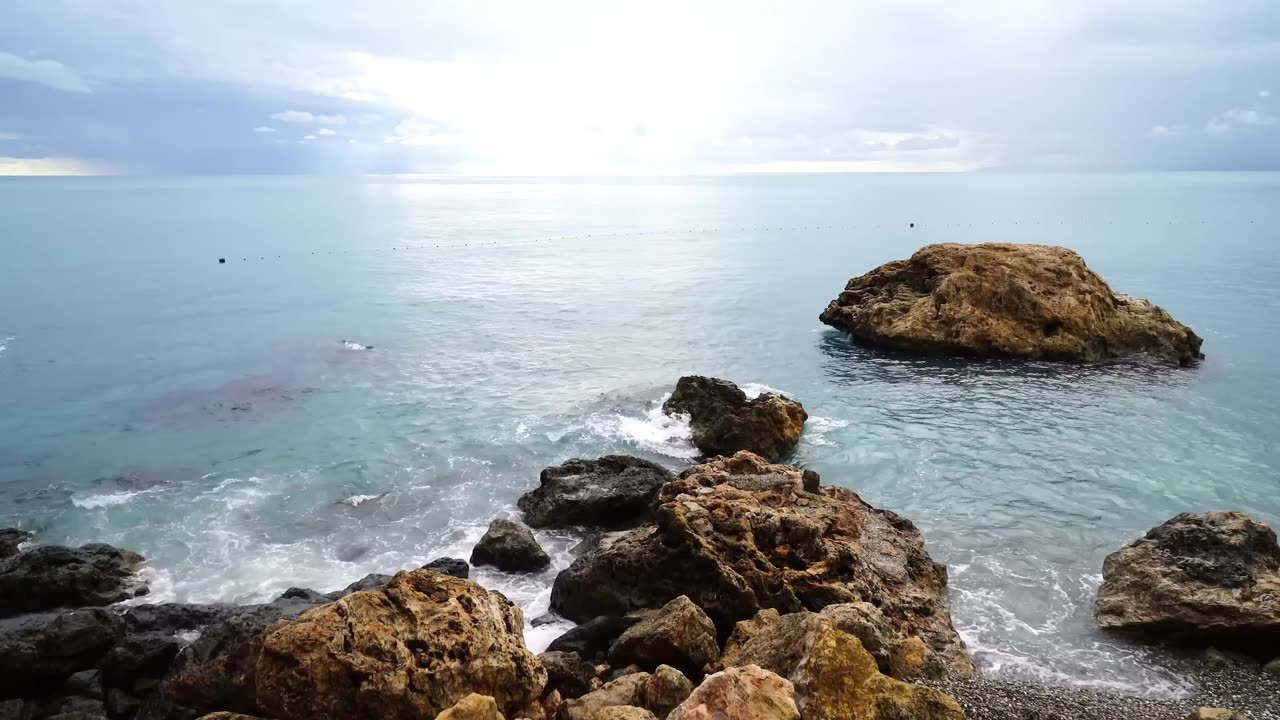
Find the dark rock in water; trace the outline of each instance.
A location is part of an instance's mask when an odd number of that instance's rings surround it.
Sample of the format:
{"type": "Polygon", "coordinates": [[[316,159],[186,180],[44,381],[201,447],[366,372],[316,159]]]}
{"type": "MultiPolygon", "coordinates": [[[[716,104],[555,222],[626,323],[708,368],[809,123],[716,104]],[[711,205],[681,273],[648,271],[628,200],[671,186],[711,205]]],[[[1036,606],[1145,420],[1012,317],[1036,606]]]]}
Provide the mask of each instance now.
{"type": "Polygon", "coordinates": [[[606,652],[613,640],[626,629],[625,621],[621,617],[611,616],[600,616],[586,621],[562,634],[548,645],[547,651],[572,652],[588,659],[593,659],[599,654],[606,652]]]}
{"type": "Polygon", "coordinates": [[[544,694],[559,690],[562,699],[573,699],[590,692],[592,683],[596,676],[596,667],[591,663],[586,661],[575,652],[547,651],[539,655],[538,659],[546,670],[548,678],[544,694]]]}
{"type": "Polygon", "coordinates": [[[146,604],[130,607],[124,613],[125,620],[131,633],[141,633],[158,632],[172,635],[179,632],[197,630],[222,621],[230,615],[240,611],[240,606],[221,604],[202,604],[164,603],[162,604],[146,604]]]}
{"type": "Polygon", "coordinates": [[[312,589],[304,588],[290,587],[276,599],[281,600],[303,600],[323,603],[331,599],[327,595],[312,589]]]}
{"type": "Polygon", "coordinates": [[[625,630],[609,650],[609,662],[611,666],[637,665],[642,670],[651,671],[664,664],[674,667],[690,678],[696,679],[703,676],[707,667],[715,663],[720,654],[715,626],[707,615],[685,595],[668,602],[658,612],[625,630]]]}
{"type": "Polygon", "coordinates": [[[934,354],[958,354],[1092,362],[1143,354],[1174,365],[1187,365],[1201,358],[1201,338],[1162,309],[1148,301],[1116,293],[1070,249],[1043,245],[992,243],[969,245],[949,243],[925,246],[907,260],[892,261],[848,282],[843,292],[821,313],[820,320],[869,345],[934,354]]]}
{"type": "Polygon", "coordinates": [[[370,590],[378,590],[382,588],[391,580],[392,576],[383,574],[372,573],[349,585],[341,590],[325,595],[326,600],[332,601],[353,593],[370,590]]]}
{"type": "Polygon", "coordinates": [[[125,636],[125,621],[106,609],[90,608],[53,613],[33,614],[0,620],[0,697],[11,697],[15,695],[34,696],[51,691],[73,674],[96,666],[116,642],[125,636]]]}
{"type": "Polygon", "coordinates": [[[422,567],[422,569],[431,570],[462,579],[468,579],[470,567],[465,560],[446,557],[442,557],[433,560],[422,567]]]}
{"type": "Polygon", "coordinates": [[[167,633],[151,632],[130,635],[115,645],[100,664],[102,686],[108,689],[120,689],[135,695],[142,695],[150,688],[139,686],[140,681],[160,679],[166,674],[182,646],[178,639],[167,633]]]}
{"type": "Polygon", "coordinates": [[[357,544],[353,544],[338,548],[335,552],[335,557],[344,562],[354,562],[367,555],[370,550],[369,545],[357,544]]]}
{"type": "Polygon", "coordinates": [[[689,414],[693,443],[707,456],[727,456],[746,450],[771,460],[777,460],[792,450],[797,444],[808,416],[801,404],[777,393],[765,393],[749,400],[744,392],[729,381],[699,376],[681,377],[674,391],[662,408],[667,414],[689,414]]]}
{"type": "Polygon", "coordinates": [[[62,607],[82,607],[106,605],[146,593],[145,585],[139,583],[134,574],[143,561],[142,555],[103,544],[89,544],[78,549],[60,546],[37,547],[0,562],[0,617],[50,610],[62,607]]]}
{"type": "Polygon", "coordinates": [[[6,559],[19,553],[19,546],[30,539],[32,535],[28,532],[14,528],[0,528],[0,560],[6,559]]]}
{"type": "Polygon", "coordinates": [[[492,565],[501,570],[512,572],[529,572],[541,570],[550,566],[550,559],[538,544],[528,528],[515,522],[498,517],[491,522],[487,531],[474,548],[470,560],[473,565],[492,565]]]}
{"type": "Polygon", "coordinates": [[[142,704],[139,698],[125,691],[115,688],[111,688],[106,691],[105,706],[109,717],[113,720],[122,720],[134,716],[142,704]]]}
{"type": "Polygon", "coordinates": [[[539,627],[556,623],[561,621],[563,619],[553,613],[549,612],[534,618],[530,622],[531,627],[539,627]]]}
{"type": "Polygon", "coordinates": [[[532,527],[554,527],[593,526],[615,528],[630,526],[647,512],[658,487],[674,477],[668,470],[648,461],[628,456],[607,456],[594,460],[571,459],[560,465],[544,469],[540,476],[540,486],[522,496],[517,505],[524,512],[526,521],[532,527]]]}
{"type": "Polygon", "coordinates": [[[550,609],[571,620],[618,615],[636,609],[660,607],[685,594],[713,620],[720,638],[727,637],[736,623],[767,607],[790,612],[852,602],[872,602],[886,619],[885,640],[915,644],[914,665],[906,675],[970,674],[974,668],[946,608],[947,569],[929,558],[919,531],[911,522],[891,512],[870,507],[853,492],[839,486],[822,486],[820,499],[803,494],[803,471],[791,466],[769,464],[761,458],[746,452],[690,468],[659,491],[653,524],[602,541],[595,550],[579,558],[554,580],[550,609]]]}
{"type": "Polygon", "coordinates": [[[1172,642],[1216,646],[1250,654],[1265,661],[1276,656],[1280,641],[1280,545],[1272,529],[1240,512],[1216,512],[1208,513],[1184,513],[1149,531],[1147,535],[1106,558],[1094,610],[1094,620],[1101,629],[1137,633],[1172,642]]]}

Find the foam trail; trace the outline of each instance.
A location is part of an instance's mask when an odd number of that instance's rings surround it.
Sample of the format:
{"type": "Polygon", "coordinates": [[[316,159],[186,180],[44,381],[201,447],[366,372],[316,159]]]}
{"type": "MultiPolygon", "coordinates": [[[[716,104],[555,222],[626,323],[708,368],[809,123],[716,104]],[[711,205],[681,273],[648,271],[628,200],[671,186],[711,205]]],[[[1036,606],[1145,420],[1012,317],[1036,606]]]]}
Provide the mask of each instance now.
{"type": "Polygon", "coordinates": [[[692,442],[692,433],[688,415],[669,415],[663,412],[663,405],[670,396],[669,392],[654,403],[638,417],[620,412],[595,417],[587,421],[589,428],[597,434],[612,440],[625,440],[645,450],[680,459],[692,459],[701,455],[692,442]]]}
{"type": "Polygon", "coordinates": [[[122,492],[83,496],[71,496],[72,505],[85,509],[95,509],[126,504],[138,496],[145,494],[145,491],[120,491],[122,492]]]}

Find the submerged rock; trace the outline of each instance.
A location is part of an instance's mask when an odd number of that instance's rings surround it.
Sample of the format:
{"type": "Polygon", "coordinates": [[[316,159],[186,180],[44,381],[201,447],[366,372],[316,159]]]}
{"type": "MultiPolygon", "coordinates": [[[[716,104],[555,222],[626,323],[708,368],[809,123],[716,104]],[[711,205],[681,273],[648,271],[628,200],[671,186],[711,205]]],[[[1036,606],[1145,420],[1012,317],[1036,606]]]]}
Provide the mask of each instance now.
{"type": "Polygon", "coordinates": [[[593,460],[571,459],[560,465],[544,469],[540,476],[540,486],[522,496],[518,502],[519,509],[524,512],[526,522],[532,527],[555,527],[592,526],[610,528],[626,527],[645,514],[658,487],[674,477],[669,471],[651,462],[633,457],[613,455],[593,460]]]}
{"type": "Polygon", "coordinates": [[[1151,530],[1142,538],[1106,557],[1093,615],[1100,629],[1133,632],[1176,642],[1216,646],[1245,652],[1265,660],[1276,656],[1280,645],[1280,545],[1272,529],[1240,512],[1184,513],[1151,530]]]}
{"type": "Polygon", "coordinates": [[[257,704],[263,714],[280,720],[321,720],[373,716],[390,720],[433,717],[473,692],[493,697],[504,714],[515,718],[539,699],[548,677],[534,655],[525,648],[522,637],[523,621],[520,609],[498,593],[488,591],[474,583],[435,572],[421,570],[399,573],[382,590],[356,593],[272,628],[263,638],[253,670],[257,704]]]}
{"type": "Polygon", "coordinates": [[[798,443],[807,415],[801,404],[777,393],[764,393],[751,400],[737,385],[729,381],[701,376],[688,376],[680,378],[674,391],[662,408],[667,414],[689,414],[693,443],[707,456],[731,455],[745,450],[775,461],[790,452],[798,443]]]}
{"type": "Polygon", "coordinates": [[[754,664],[742,667],[733,667],[707,677],[680,706],[668,716],[666,720],[720,720],[724,718],[750,718],[754,720],[800,720],[792,682],[754,664]]]}
{"type": "Polygon", "coordinates": [[[476,565],[492,565],[501,570],[512,572],[529,572],[541,570],[550,566],[550,559],[537,542],[529,528],[507,519],[497,518],[491,522],[487,531],[474,548],[471,557],[471,564],[476,565]]]}
{"type": "Polygon", "coordinates": [[[810,611],[779,616],[775,611],[762,611],[753,620],[740,623],[728,642],[721,663],[726,666],[757,665],[791,681],[801,718],[827,720],[897,720],[902,717],[917,720],[964,720],[965,715],[954,699],[938,690],[903,682],[880,673],[875,661],[854,636],[839,630],[827,619],[810,611]]]}
{"type": "Polygon", "coordinates": [[[680,595],[686,595],[712,619],[720,637],[727,637],[737,621],[747,619],[766,607],[789,612],[855,602],[875,603],[884,619],[880,632],[886,642],[915,646],[911,674],[972,673],[972,662],[953,626],[945,602],[947,572],[926,553],[921,535],[911,522],[891,512],[871,507],[849,489],[824,485],[819,494],[804,493],[801,469],[771,464],[748,452],[690,468],[660,490],[652,524],[603,540],[596,549],[578,559],[554,580],[551,608],[570,620],[583,621],[601,616],[619,616],[636,609],[660,607],[680,595]]]}
{"type": "Polygon", "coordinates": [[[57,546],[40,546],[0,561],[0,617],[51,610],[58,608],[103,606],[144,594],[147,588],[134,575],[144,559],[136,553],[104,544],[91,544],[76,548],[57,546]]]}
{"type": "Polygon", "coordinates": [[[125,634],[125,621],[115,614],[102,608],[87,608],[54,613],[34,614],[0,620],[0,697],[35,696],[52,690],[73,674],[93,668],[125,634]]]}
{"type": "Polygon", "coordinates": [[[651,670],[662,664],[673,666],[689,677],[701,678],[707,666],[715,662],[719,655],[715,626],[704,612],[686,596],[682,595],[671,601],[652,616],[634,625],[621,634],[609,651],[609,663],[616,667],[633,664],[645,670],[651,670]]]}
{"type": "Polygon", "coordinates": [[[820,314],[820,320],[849,334],[857,341],[875,346],[937,354],[964,354],[1094,362],[1143,354],[1170,364],[1187,365],[1202,357],[1200,337],[1150,301],[1116,293],[1070,249],[1044,245],[992,243],[969,245],[950,243],[925,246],[907,260],[892,261],[848,282],[844,291],[820,314]]]}

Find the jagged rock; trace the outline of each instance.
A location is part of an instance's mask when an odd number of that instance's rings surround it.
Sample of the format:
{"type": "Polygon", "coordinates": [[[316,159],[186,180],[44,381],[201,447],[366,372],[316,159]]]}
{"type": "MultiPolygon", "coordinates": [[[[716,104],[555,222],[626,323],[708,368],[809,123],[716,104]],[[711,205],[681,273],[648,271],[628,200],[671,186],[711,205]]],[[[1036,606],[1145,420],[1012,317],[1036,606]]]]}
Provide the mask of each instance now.
{"type": "Polygon", "coordinates": [[[579,697],[592,690],[592,681],[596,679],[596,670],[594,665],[585,661],[579,654],[572,652],[548,651],[537,656],[547,673],[546,692],[558,691],[563,699],[571,699],[579,697]]]}
{"type": "Polygon", "coordinates": [[[651,462],[634,457],[614,455],[593,460],[571,459],[560,465],[544,469],[540,476],[540,486],[522,496],[518,502],[519,509],[524,512],[526,522],[532,527],[556,527],[589,526],[616,528],[629,526],[646,513],[658,487],[673,478],[669,471],[651,462]]]}
{"type": "Polygon", "coordinates": [[[53,690],[72,674],[94,667],[125,633],[125,622],[112,612],[97,607],[52,613],[32,614],[0,620],[0,697],[11,697],[18,692],[29,697],[53,690]]]}
{"type": "Polygon", "coordinates": [[[1070,249],[1044,245],[991,243],[972,245],[949,243],[924,246],[909,259],[890,262],[848,282],[843,292],[819,315],[822,322],[850,334],[856,341],[875,346],[935,354],[962,354],[1092,362],[1142,354],[1170,364],[1187,365],[1202,357],[1200,337],[1151,302],[1115,292],[1070,249]]]}
{"type": "Polygon", "coordinates": [[[504,714],[514,717],[539,699],[546,681],[546,672],[523,644],[521,610],[498,593],[490,592],[472,582],[429,570],[398,573],[382,590],[355,593],[274,627],[263,637],[254,670],[257,706],[264,714],[279,720],[334,720],[371,715],[389,720],[433,717],[474,691],[493,697],[504,714]]]}
{"type": "Polygon", "coordinates": [[[41,612],[66,607],[87,607],[102,606],[144,594],[147,590],[134,575],[144,558],[136,553],[104,544],[88,544],[77,549],[61,546],[40,546],[0,561],[0,618],[26,613],[41,612]]]}
{"type": "Polygon", "coordinates": [[[680,706],[667,716],[667,720],[721,720],[725,718],[749,718],[753,720],[799,720],[792,682],[754,664],[742,667],[732,667],[707,677],[680,706]]]}
{"type": "Polygon", "coordinates": [[[469,579],[469,565],[465,560],[447,557],[442,557],[432,560],[421,568],[425,570],[431,570],[462,579],[469,579]]]}
{"type": "Polygon", "coordinates": [[[1200,645],[1210,644],[1268,659],[1280,644],[1280,545],[1273,530],[1239,512],[1184,513],[1149,531],[1144,537],[1107,557],[1094,609],[1094,621],[1104,630],[1133,632],[1170,641],[1200,645]]]}
{"type": "Polygon", "coordinates": [[[854,636],[839,630],[827,618],[805,611],[780,616],[771,611],[764,611],[752,620],[740,623],[728,642],[721,661],[724,666],[757,665],[791,681],[794,687],[797,707],[803,720],[897,720],[902,717],[917,720],[964,720],[965,715],[954,699],[938,690],[903,682],[880,673],[874,659],[854,636]]]}
{"type": "Polygon", "coordinates": [[[915,662],[925,674],[972,673],[972,665],[945,605],[947,570],[927,556],[920,533],[911,522],[891,512],[873,508],[848,489],[824,485],[818,495],[804,494],[801,469],[771,464],[748,452],[690,468],[659,491],[653,524],[602,541],[596,549],[578,559],[554,580],[551,608],[569,620],[582,621],[600,616],[617,616],[634,609],[659,607],[684,594],[709,615],[721,638],[730,634],[736,621],[751,618],[764,607],[789,612],[851,602],[875,602],[885,620],[881,635],[905,643],[914,637],[924,642],[923,655],[915,662]]]}
{"type": "Polygon", "coordinates": [[[324,596],[329,601],[334,601],[356,592],[381,589],[390,581],[392,576],[384,574],[372,573],[350,584],[341,590],[335,591],[324,596]]]}
{"type": "Polygon", "coordinates": [[[653,713],[646,709],[634,706],[617,706],[604,708],[591,715],[589,720],[658,720],[657,716],[653,713]]]}
{"type": "Polygon", "coordinates": [[[141,706],[141,700],[133,694],[117,688],[110,688],[106,691],[104,704],[108,717],[116,720],[133,717],[141,706]]]}
{"type": "MultiPolygon", "coordinates": [[[[161,632],[169,634],[200,629],[223,621],[231,614],[242,612],[243,607],[224,604],[202,604],[164,603],[136,605],[125,610],[124,617],[131,633],[161,632]]],[[[316,599],[316,605],[324,599],[316,599]]],[[[282,601],[287,599],[282,596],[282,601]]]]}
{"type": "Polygon", "coordinates": [[[777,393],[764,393],[750,400],[739,387],[730,381],[700,376],[688,376],[680,378],[674,391],[662,408],[668,414],[689,414],[693,442],[706,456],[731,455],[745,450],[775,461],[791,451],[797,444],[808,416],[801,404],[777,393]]]}
{"type": "Polygon", "coordinates": [[[557,715],[558,720],[589,720],[596,717],[607,708],[630,706],[641,707],[663,718],[692,692],[692,683],[677,670],[668,666],[661,666],[653,674],[642,672],[625,675],[606,684],[601,688],[576,699],[566,700],[561,706],[557,715]]]}
{"type": "Polygon", "coordinates": [[[492,565],[501,570],[512,572],[530,572],[544,569],[550,566],[550,559],[538,544],[529,528],[509,520],[497,518],[491,522],[487,531],[474,548],[471,557],[471,564],[476,565],[492,565]]]}
{"type": "Polygon", "coordinates": [[[497,703],[493,697],[473,693],[463,698],[436,716],[435,720],[504,720],[503,714],[499,711],[497,703]]]}
{"type": "Polygon", "coordinates": [[[31,533],[26,531],[14,528],[0,528],[0,560],[6,559],[18,554],[20,545],[31,538],[31,533]]]}
{"type": "Polygon", "coordinates": [[[688,676],[698,678],[704,674],[706,666],[716,661],[720,651],[714,625],[704,612],[686,596],[682,595],[663,606],[656,614],[634,625],[621,634],[609,651],[609,663],[615,666],[634,664],[645,670],[651,670],[662,664],[673,666],[688,676]]]}
{"type": "Polygon", "coordinates": [[[819,614],[831,621],[837,628],[858,638],[862,645],[875,659],[881,672],[899,678],[918,674],[920,668],[910,668],[904,653],[900,651],[896,660],[889,643],[884,639],[884,631],[891,625],[878,608],[867,602],[834,604],[823,608],[819,614]]]}
{"type": "MultiPolygon", "coordinates": [[[[305,611],[317,607],[320,603],[301,599],[285,599],[262,605],[221,608],[221,620],[205,627],[196,641],[180,652],[173,665],[173,670],[157,692],[147,699],[140,713],[140,720],[171,720],[182,714],[176,709],[189,708],[193,710],[187,717],[218,711],[236,712],[248,715],[258,714],[255,672],[264,632],[279,621],[293,618],[305,611]]],[[[165,621],[177,619],[186,620],[204,616],[202,611],[190,606],[160,610],[158,605],[152,614],[165,621]]]]}
{"type": "Polygon", "coordinates": [[[593,659],[599,654],[606,652],[613,640],[619,636],[628,627],[624,618],[613,616],[598,616],[585,621],[559,636],[548,645],[548,651],[572,652],[588,659],[593,659]]]}
{"type": "Polygon", "coordinates": [[[139,681],[158,680],[166,674],[183,644],[172,635],[158,632],[130,634],[114,646],[101,662],[101,682],[106,689],[116,688],[127,691],[134,695],[146,694],[144,688],[138,685],[139,681]]]}
{"type": "Polygon", "coordinates": [[[101,675],[99,671],[94,669],[77,672],[68,677],[62,686],[62,693],[66,695],[98,700],[103,699],[103,691],[101,675]]]}

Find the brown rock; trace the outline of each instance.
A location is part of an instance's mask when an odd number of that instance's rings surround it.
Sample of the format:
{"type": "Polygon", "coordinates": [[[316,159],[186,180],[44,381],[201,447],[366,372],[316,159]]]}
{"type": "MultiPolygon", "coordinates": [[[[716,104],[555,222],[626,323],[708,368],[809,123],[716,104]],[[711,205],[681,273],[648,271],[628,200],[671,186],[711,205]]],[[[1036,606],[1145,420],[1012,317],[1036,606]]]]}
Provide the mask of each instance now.
{"type": "Polygon", "coordinates": [[[597,674],[595,666],[584,660],[575,652],[548,651],[541,654],[538,657],[547,674],[546,692],[558,691],[563,699],[577,698],[591,691],[591,685],[597,674]]]}
{"type": "Polygon", "coordinates": [[[493,697],[473,693],[463,698],[453,705],[436,716],[435,720],[505,720],[493,697]]]}
{"type": "Polygon", "coordinates": [[[1237,511],[1196,514],[1182,514],[1149,531],[1147,535],[1106,558],[1094,610],[1095,623],[1104,630],[1134,632],[1176,642],[1205,645],[1243,652],[1266,660],[1280,644],[1280,544],[1271,528],[1237,511]]]}
{"type": "Polygon", "coordinates": [[[469,581],[426,570],[399,573],[381,590],[360,592],[307,612],[293,621],[275,626],[263,639],[255,669],[258,706],[267,714],[279,720],[319,720],[371,716],[394,720],[413,720],[438,714],[471,693],[493,696],[502,712],[516,718],[525,707],[537,703],[546,682],[546,672],[523,644],[521,610],[508,600],[469,581]]]}
{"type": "Polygon", "coordinates": [[[845,488],[827,485],[809,506],[798,506],[788,499],[802,483],[802,470],[787,465],[772,465],[749,452],[692,467],[659,491],[653,524],[605,540],[555,578],[551,607],[566,618],[577,621],[661,606],[681,595],[686,595],[712,619],[720,637],[727,637],[737,621],[751,618],[761,609],[774,608],[787,613],[842,603],[876,602],[885,621],[880,633],[891,643],[914,637],[922,639],[932,657],[921,663],[922,671],[972,673],[972,665],[945,605],[947,569],[931,560],[913,523],[893,513],[873,508],[845,488]]]}
{"type": "Polygon", "coordinates": [[[616,706],[601,709],[589,718],[589,720],[658,720],[655,714],[646,709],[633,706],[616,706]]]}
{"type": "Polygon", "coordinates": [[[198,720],[266,720],[256,716],[252,716],[239,713],[220,711],[201,716],[198,720]]]}
{"type": "Polygon", "coordinates": [[[792,682],[754,664],[742,667],[733,667],[709,676],[703,682],[685,701],[668,716],[667,720],[721,720],[726,718],[760,720],[799,720],[792,682]]]}
{"type": "Polygon", "coordinates": [[[715,626],[703,611],[686,596],[682,595],[663,606],[655,615],[634,625],[623,633],[609,651],[609,664],[616,666],[634,664],[643,669],[650,670],[664,664],[677,668],[690,677],[701,678],[707,665],[715,662],[720,655],[715,626]]]}
{"type": "Polygon", "coordinates": [[[641,707],[660,717],[665,717],[690,694],[693,688],[692,683],[677,670],[668,666],[660,666],[653,674],[643,672],[625,675],[582,697],[564,702],[557,716],[558,720],[590,720],[607,708],[629,706],[641,707]]]}
{"type": "Polygon", "coordinates": [[[820,316],[820,320],[849,334],[857,341],[876,346],[937,354],[966,354],[1093,362],[1142,354],[1170,364],[1187,365],[1200,358],[1202,339],[1163,310],[1148,301],[1116,293],[1070,249],[1044,245],[992,243],[968,245],[950,243],[925,246],[908,259],[890,262],[854,279],[820,316]]]}
{"type": "Polygon", "coordinates": [[[1224,708],[1198,707],[1189,715],[1187,720],[1249,720],[1246,716],[1228,709],[1224,708]]]}
{"type": "Polygon", "coordinates": [[[918,720],[964,720],[964,713],[953,698],[937,690],[903,682],[880,673],[874,659],[854,636],[836,629],[830,620],[812,612],[800,612],[782,616],[766,611],[748,623],[742,623],[729,640],[721,663],[726,666],[757,665],[793,682],[796,702],[803,720],[896,720],[903,717],[918,720]]]}
{"type": "Polygon", "coordinates": [[[764,393],[750,401],[742,390],[729,381],[699,376],[681,377],[663,408],[667,414],[689,414],[693,443],[707,456],[729,455],[746,450],[775,461],[792,450],[798,443],[807,415],[801,404],[777,393],[764,393]]]}

